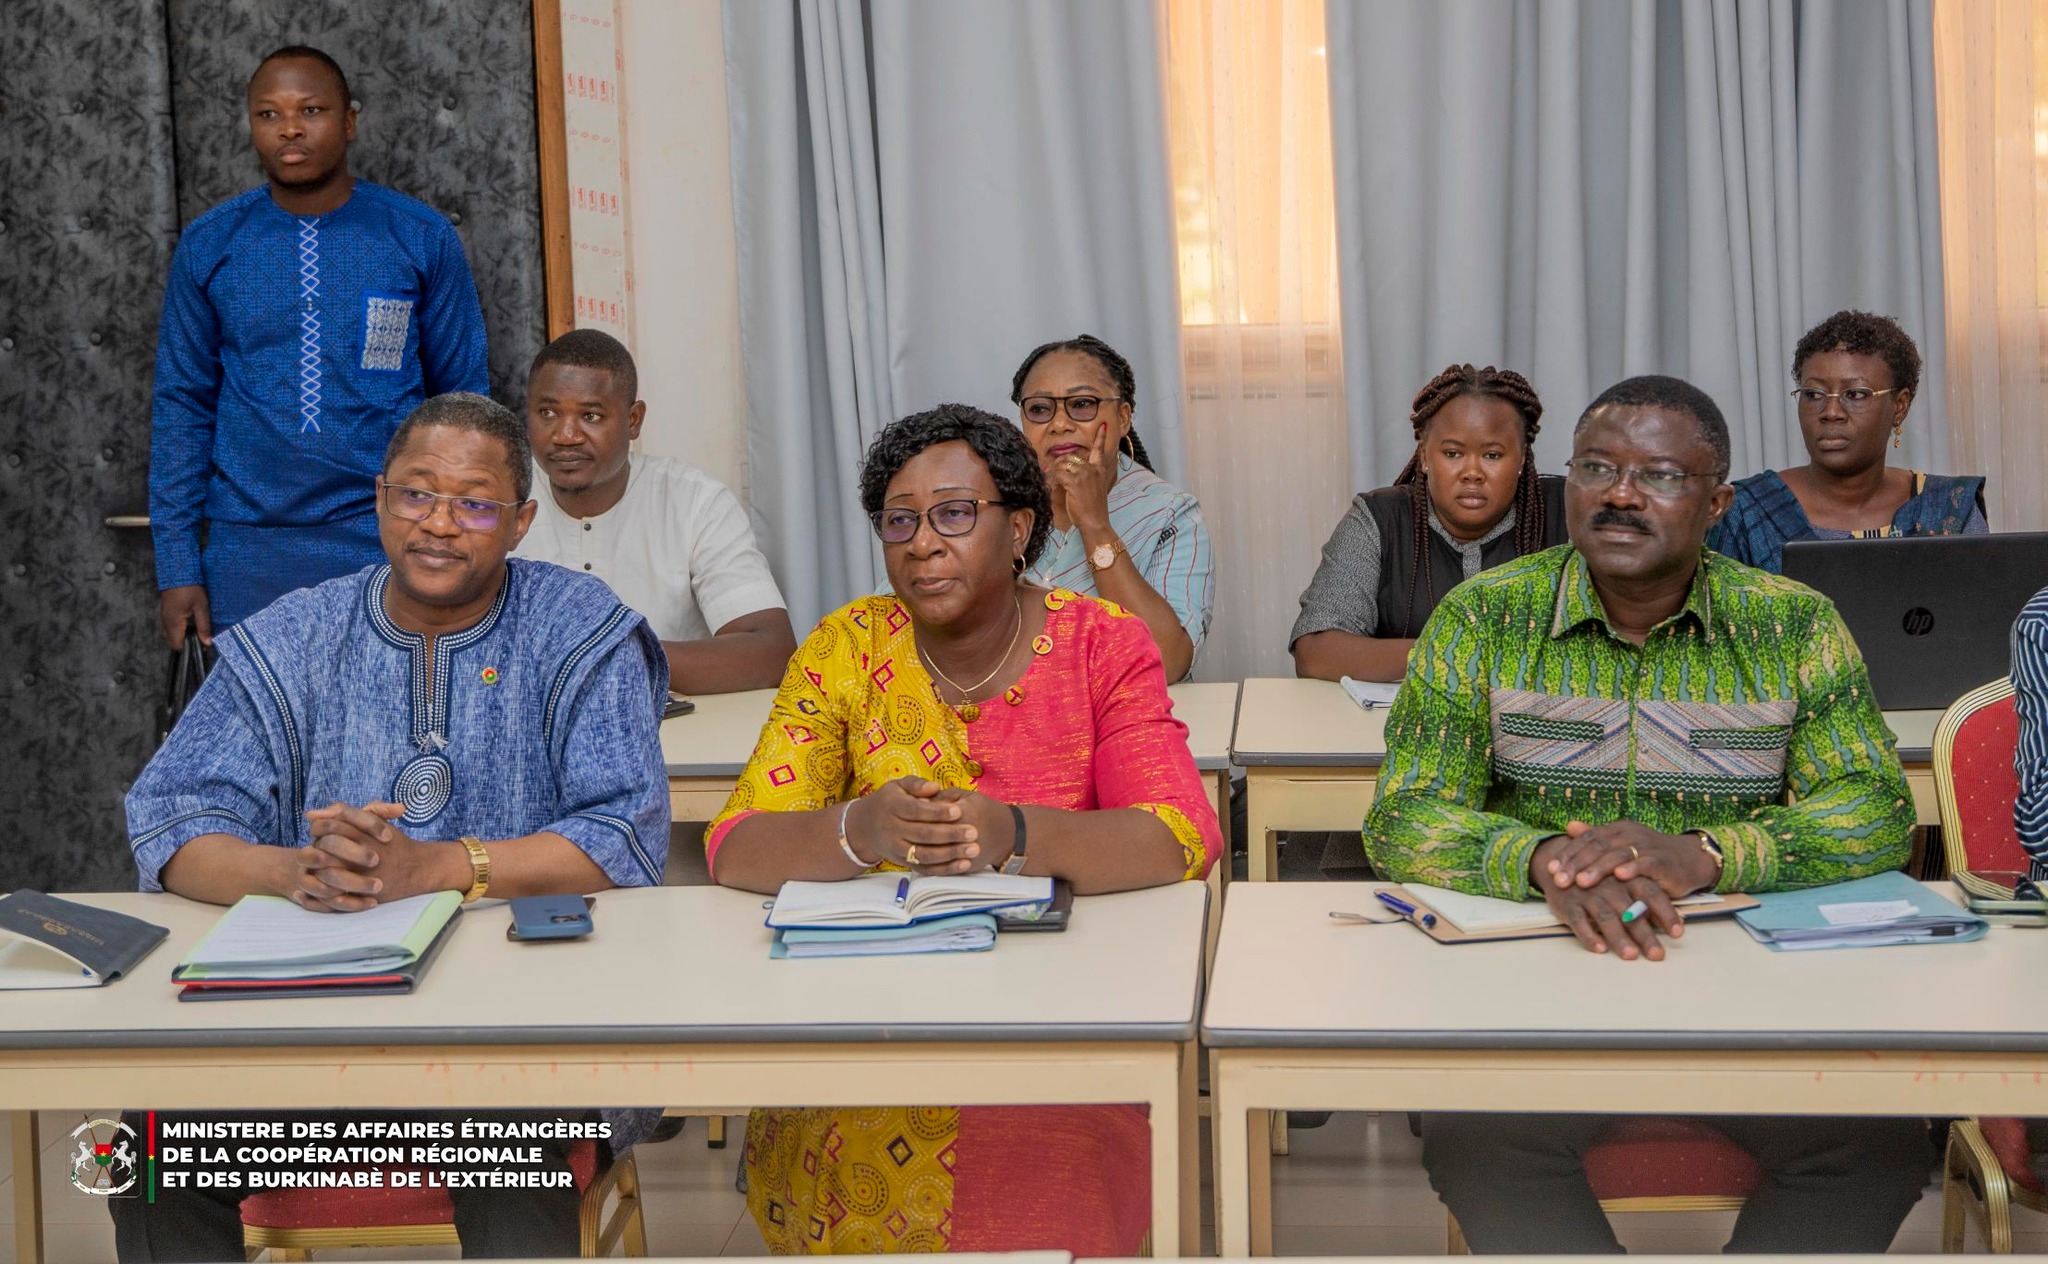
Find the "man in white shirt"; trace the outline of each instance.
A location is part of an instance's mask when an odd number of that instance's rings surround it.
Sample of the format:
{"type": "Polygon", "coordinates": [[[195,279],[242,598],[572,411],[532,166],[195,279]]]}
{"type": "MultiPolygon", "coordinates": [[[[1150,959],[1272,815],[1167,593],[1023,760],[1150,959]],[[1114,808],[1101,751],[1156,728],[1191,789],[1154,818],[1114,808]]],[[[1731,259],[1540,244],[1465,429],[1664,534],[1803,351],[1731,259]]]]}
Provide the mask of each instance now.
{"type": "Polygon", "coordinates": [[[630,353],[617,340],[597,330],[570,331],[543,348],[530,368],[526,408],[530,439],[546,490],[535,496],[539,511],[517,553],[595,575],[650,624],[667,652],[673,691],[706,695],[778,686],[796,644],[784,602],[739,502],[730,490],[698,469],[671,458],[636,455],[629,450],[646,414],[630,353]]]}

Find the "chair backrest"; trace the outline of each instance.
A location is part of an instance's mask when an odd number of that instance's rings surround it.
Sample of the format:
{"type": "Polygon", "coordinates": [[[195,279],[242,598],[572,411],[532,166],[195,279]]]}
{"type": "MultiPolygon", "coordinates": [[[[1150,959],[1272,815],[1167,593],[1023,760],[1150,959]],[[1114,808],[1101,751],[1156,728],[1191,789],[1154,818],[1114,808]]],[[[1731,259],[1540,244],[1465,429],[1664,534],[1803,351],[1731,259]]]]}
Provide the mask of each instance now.
{"type": "Polygon", "coordinates": [[[1963,695],[1946,710],[1934,734],[1933,767],[1945,851],[1951,871],[2027,871],[2029,861],[2017,842],[2013,815],[2019,787],[2015,764],[2018,731],[2011,678],[2002,678],[1963,695]]]}

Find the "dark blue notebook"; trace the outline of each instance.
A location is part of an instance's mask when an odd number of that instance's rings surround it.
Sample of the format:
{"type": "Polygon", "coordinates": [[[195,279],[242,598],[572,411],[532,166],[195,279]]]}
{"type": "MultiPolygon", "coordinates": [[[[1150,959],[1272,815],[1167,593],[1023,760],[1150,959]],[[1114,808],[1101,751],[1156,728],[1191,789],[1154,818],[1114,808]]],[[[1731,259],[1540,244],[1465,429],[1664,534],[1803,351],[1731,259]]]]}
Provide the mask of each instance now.
{"type": "Polygon", "coordinates": [[[167,929],[135,917],[66,900],[31,890],[21,890],[0,898],[0,990],[101,986],[125,975],[167,937],[167,929]]]}

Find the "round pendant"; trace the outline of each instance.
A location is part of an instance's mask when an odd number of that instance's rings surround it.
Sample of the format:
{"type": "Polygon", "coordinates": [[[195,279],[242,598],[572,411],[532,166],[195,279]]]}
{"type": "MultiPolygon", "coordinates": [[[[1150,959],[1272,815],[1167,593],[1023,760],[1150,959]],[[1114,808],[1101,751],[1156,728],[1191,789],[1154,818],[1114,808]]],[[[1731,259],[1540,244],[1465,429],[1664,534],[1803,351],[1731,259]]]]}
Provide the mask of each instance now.
{"type": "Polygon", "coordinates": [[[397,776],[393,784],[392,799],[404,809],[403,819],[407,824],[416,825],[430,821],[444,809],[452,796],[452,766],[444,756],[434,753],[417,756],[407,763],[397,776]]]}
{"type": "Polygon", "coordinates": [[[973,703],[969,703],[958,709],[958,713],[963,721],[971,724],[978,719],[980,712],[979,706],[973,703]]]}

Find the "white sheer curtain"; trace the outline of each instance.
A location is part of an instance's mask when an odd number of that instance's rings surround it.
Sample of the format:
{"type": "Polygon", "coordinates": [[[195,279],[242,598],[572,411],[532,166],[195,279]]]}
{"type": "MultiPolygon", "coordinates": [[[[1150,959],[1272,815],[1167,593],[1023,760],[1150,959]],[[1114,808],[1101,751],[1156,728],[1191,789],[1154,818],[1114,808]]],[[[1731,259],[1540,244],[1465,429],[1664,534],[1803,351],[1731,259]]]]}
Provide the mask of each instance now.
{"type": "Polygon", "coordinates": [[[1997,530],[2048,530],[2048,418],[2044,418],[2044,350],[2048,350],[2048,0],[1949,0],[1935,7],[1934,40],[1940,135],[1941,189],[1946,289],[1951,453],[1956,470],[1989,472],[1988,513],[1997,530]]]}
{"type": "Polygon", "coordinates": [[[1528,373],[1547,406],[1538,459],[1553,472],[1568,453],[1571,424],[1591,396],[1624,376],[1658,371],[1686,377],[1715,397],[1730,423],[1736,475],[1805,461],[1788,392],[1790,351],[1805,327],[1847,306],[1891,314],[1919,341],[1927,365],[1901,456],[1916,469],[1948,469],[1930,0],[1443,0],[1417,5],[1331,0],[1329,31],[1353,472],[1361,488],[1386,482],[1412,450],[1406,407],[1416,387],[1449,362],[1491,363],[1528,373]]]}
{"type": "Polygon", "coordinates": [[[1322,0],[1168,0],[1170,109],[1180,263],[1185,410],[1191,491],[1199,498],[1214,541],[1218,585],[1214,624],[1195,668],[1200,680],[1293,674],[1286,639],[1323,541],[1344,510],[1351,488],[1337,321],[1334,214],[1322,0]]]}

